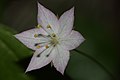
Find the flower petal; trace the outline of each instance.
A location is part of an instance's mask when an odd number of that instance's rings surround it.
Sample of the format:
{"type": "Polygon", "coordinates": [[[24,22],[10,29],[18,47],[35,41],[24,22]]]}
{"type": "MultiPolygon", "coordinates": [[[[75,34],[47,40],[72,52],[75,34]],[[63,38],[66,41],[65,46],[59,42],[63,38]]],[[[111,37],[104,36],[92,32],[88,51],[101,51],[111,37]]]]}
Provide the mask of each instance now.
{"type": "Polygon", "coordinates": [[[74,19],[74,7],[64,13],[63,14],[60,18],[59,21],[61,29],[60,34],[61,37],[65,37],[69,34],[70,34],[71,31],[73,27],[74,19]]]}
{"type": "Polygon", "coordinates": [[[58,71],[63,74],[64,74],[64,71],[66,67],[69,60],[69,51],[66,50],[59,45],[56,45],[56,55],[54,59],[53,60],[53,64],[57,70],[58,71]]]}
{"type": "Polygon", "coordinates": [[[33,70],[38,69],[43,67],[51,62],[55,54],[55,50],[54,50],[53,46],[49,47],[48,49],[42,48],[41,49],[36,51],[33,56],[27,69],[26,72],[33,70]],[[39,56],[38,57],[38,55],[39,55],[39,56]],[[49,56],[48,57],[48,55],[49,55],[49,56]]]}
{"type": "Polygon", "coordinates": [[[35,45],[37,43],[48,42],[48,38],[41,37],[37,38],[34,37],[35,34],[42,34],[47,35],[47,34],[44,30],[35,28],[36,29],[33,29],[26,31],[23,32],[15,35],[15,37],[19,40],[25,45],[29,48],[35,50],[37,49],[35,45]]]}
{"type": "Polygon", "coordinates": [[[73,31],[69,34],[71,35],[69,35],[65,38],[60,40],[60,44],[65,48],[68,50],[70,50],[74,49],[80,45],[85,39],[83,37],[79,32],[72,30],[73,31]]]}
{"type": "Polygon", "coordinates": [[[54,33],[57,34],[59,29],[59,22],[57,18],[54,13],[49,10],[40,4],[38,2],[38,19],[37,17],[38,21],[38,24],[41,24],[44,29],[49,33],[51,33],[51,31],[46,27],[49,25],[54,33]]]}

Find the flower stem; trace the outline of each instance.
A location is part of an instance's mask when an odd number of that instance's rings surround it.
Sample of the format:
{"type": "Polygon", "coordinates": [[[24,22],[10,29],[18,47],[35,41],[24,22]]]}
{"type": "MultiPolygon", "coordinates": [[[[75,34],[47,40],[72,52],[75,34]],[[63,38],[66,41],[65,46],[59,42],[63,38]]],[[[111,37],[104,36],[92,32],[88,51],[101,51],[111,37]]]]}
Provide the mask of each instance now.
{"type": "Polygon", "coordinates": [[[109,77],[110,75],[113,80],[118,80],[114,77],[116,76],[112,76],[114,75],[102,64],[97,60],[91,56],[87,54],[76,49],[73,50],[79,53],[93,61],[98,65],[105,71],[107,71],[105,72],[109,74],[109,77]]]}

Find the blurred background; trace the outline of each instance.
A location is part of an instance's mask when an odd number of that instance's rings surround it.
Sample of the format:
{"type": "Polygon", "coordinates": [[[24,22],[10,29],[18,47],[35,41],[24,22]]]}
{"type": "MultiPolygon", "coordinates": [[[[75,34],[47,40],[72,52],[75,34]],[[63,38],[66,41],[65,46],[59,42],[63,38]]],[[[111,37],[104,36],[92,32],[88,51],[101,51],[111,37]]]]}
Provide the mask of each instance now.
{"type": "Polygon", "coordinates": [[[0,70],[0,80],[54,80],[120,80],[120,65],[119,42],[119,38],[120,16],[120,1],[118,0],[0,0],[0,70]],[[57,15],[62,15],[62,13],[71,8],[74,6],[75,8],[75,16],[74,29],[78,31],[84,36],[86,40],[85,42],[81,44],[82,45],[76,49],[80,51],[81,52],[71,51],[71,58],[68,65],[64,76],[62,75],[49,65],[41,69],[29,72],[25,74],[24,72],[29,62],[33,52],[27,48],[17,40],[13,37],[14,34],[30,29],[34,28],[37,24],[37,1],[39,2],[47,8],[49,9],[57,15]]]}

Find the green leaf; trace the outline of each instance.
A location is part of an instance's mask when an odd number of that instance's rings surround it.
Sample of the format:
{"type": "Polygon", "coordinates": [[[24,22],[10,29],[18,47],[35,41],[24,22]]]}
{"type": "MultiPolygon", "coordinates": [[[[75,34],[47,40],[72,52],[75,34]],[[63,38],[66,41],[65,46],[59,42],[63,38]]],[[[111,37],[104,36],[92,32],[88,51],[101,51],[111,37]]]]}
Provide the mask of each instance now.
{"type": "Polygon", "coordinates": [[[67,74],[74,80],[116,80],[116,79],[118,75],[117,73],[118,73],[119,58],[117,53],[116,51],[116,47],[112,35],[110,35],[108,29],[103,25],[98,22],[95,21],[90,18],[81,16],[78,14],[76,18],[77,18],[75,24],[75,29],[81,33],[82,33],[85,38],[86,39],[84,43],[77,48],[77,50],[82,51],[82,53],[80,52],[73,51],[71,57],[67,70],[67,74]],[[84,53],[85,55],[82,54],[84,53]]]}
{"type": "Polygon", "coordinates": [[[18,60],[19,61],[24,58],[32,54],[31,53],[25,46],[24,46],[14,38],[13,33],[14,33],[16,32],[8,28],[4,25],[0,24],[0,70],[1,68],[0,73],[0,80],[32,80],[24,73],[23,68],[24,67],[20,67],[18,64],[18,60]]]}

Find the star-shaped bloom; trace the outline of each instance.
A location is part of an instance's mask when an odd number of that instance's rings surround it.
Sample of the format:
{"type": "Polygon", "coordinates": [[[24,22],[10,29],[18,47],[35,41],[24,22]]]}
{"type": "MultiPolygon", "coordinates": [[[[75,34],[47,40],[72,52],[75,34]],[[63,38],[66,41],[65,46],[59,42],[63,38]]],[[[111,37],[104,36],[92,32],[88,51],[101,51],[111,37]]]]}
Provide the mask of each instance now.
{"type": "Polygon", "coordinates": [[[56,17],[54,13],[44,7],[40,4],[38,2],[38,17],[37,15],[38,24],[36,28],[29,30],[23,32],[15,35],[15,37],[19,40],[25,45],[29,48],[33,50],[35,50],[35,52],[26,71],[26,72],[37,69],[41,68],[50,63],[55,67],[57,71],[62,72],[60,73],[64,74],[64,71],[68,63],[70,56],[70,50],[74,49],[80,45],[84,40],[83,36],[78,32],[74,30],[72,30],[74,21],[74,6],[73,8],[69,10],[64,13],[63,14],[59,19],[56,17]]]}

